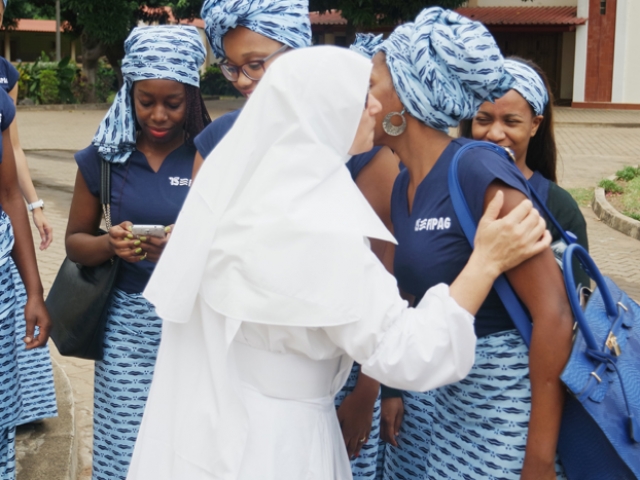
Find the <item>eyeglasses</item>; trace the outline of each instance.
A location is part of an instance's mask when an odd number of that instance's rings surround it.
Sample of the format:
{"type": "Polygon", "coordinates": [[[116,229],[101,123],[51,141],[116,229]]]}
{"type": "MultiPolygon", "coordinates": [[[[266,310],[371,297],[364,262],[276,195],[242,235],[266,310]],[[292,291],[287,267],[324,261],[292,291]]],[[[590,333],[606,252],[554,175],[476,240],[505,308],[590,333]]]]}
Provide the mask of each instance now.
{"type": "Polygon", "coordinates": [[[257,81],[261,79],[265,72],[265,68],[264,64],[269,60],[278,54],[282,53],[288,48],[288,44],[283,46],[271,54],[264,58],[259,60],[254,60],[238,66],[229,64],[226,61],[219,64],[220,67],[223,74],[229,81],[234,82],[238,81],[240,73],[241,71],[249,80],[257,81]]]}

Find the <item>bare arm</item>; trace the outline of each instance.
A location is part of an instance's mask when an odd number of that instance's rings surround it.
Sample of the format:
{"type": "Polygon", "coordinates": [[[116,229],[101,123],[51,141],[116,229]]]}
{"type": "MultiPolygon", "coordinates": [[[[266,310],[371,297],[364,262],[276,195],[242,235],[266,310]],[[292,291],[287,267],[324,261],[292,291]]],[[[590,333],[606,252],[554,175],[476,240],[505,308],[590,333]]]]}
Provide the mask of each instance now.
{"type": "MultiPolygon", "coordinates": [[[[13,149],[19,187],[25,200],[30,204],[36,202],[39,198],[32,181],[26,157],[20,143],[17,124],[17,120],[15,118],[9,128],[13,149]]],[[[44,250],[50,245],[53,239],[53,229],[44,214],[42,208],[37,208],[32,211],[34,224],[37,227],[41,237],[40,249],[44,250]]],[[[9,94],[15,104],[17,104],[18,86],[16,85],[9,94]]]]}
{"type": "MultiPolygon", "coordinates": [[[[532,405],[522,478],[527,479],[555,478],[555,471],[554,467],[557,442],[564,400],[564,390],[559,377],[567,361],[571,347],[573,318],[566,294],[562,276],[550,249],[546,249],[538,255],[524,262],[506,273],[510,283],[531,314],[533,321],[533,332],[529,355],[530,376],[532,391],[532,405]]],[[[486,193],[485,202],[500,188],[505,192],[505,200],[499,216],[509,213],[525,196],[520,192],[495,183],[490,186],[486,193]]]]}
{"type": "Polygon", "coordinates": [[[132,223],[126,222],[111,227],[107,235],[96,236],[101,222],[102,208],[98,198],[91,193],[80,171],[77,171],[76,180],[67,229],[65,242],[67,254],[70,260],[85,266],[96,266],[102,264],[115,255],[129,262],[138,262],[143,255],[140,240],[134,239],[128,229],[132,223]]]}
{"type": "MultiPolygon", "coordinates": [[[[383,147],[362,170],[357,177],[356,184],[369,203],[388,229],[392,232],[391,211],[391,197],[394,183],[396,178],[399,173],[399,158],[387,147],[383,147]]],[[[388,243],[377,239],[371,239],[371,248],[382,262],[385,255],[385,251],[388,243]]]]}
{"type": "Polygon", "coordinates": [[[3,149],[2,161],[0,165],[0,203],[6,213],[10,217],[15,236],[15,240],[12,255],[22,279],[28,296],[25,311],[25,317],[27,325],[25,341],[29,349],[45,345],[48,339],[50,327],[50,319],[44,303],[43,290],[38,270],[32,236],[27,213],[21,193],[18,186],[15,163],[9,128],[2,133],[3,149]],[[40,328],[39,336],[34,338],[34,332],[36,325],[40,328]]]}

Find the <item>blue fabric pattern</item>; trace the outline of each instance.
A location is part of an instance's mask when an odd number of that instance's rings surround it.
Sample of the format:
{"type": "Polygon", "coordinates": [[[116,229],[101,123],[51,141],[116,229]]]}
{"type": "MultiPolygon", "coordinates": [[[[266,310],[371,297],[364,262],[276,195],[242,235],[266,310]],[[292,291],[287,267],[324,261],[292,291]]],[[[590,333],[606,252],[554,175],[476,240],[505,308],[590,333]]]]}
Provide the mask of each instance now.
{"type": "Polygon", "coordinates": [[[104,342],[104,360],[95,362],[93,471],[91,480],[126,480],[127,474],[151,384],[160,341],[162,321],[156,314],[154,307],[139,294],[127,294],[120,290],[115,290],[109,307],[107,324],[104,342]]]}
{"type": "Polygon", "coordinates": [[[15,428],[22,410],[22,402],[17,360],[15,322],[14,318],[16,301],[15,292],[9,259],[14,242],[13,230],[8,216],[2,211],[0,217],[0,357],[2,361],[0,365],[0,480],[15,480],[15,428]]]}
{"type": "MultiPolygon", "coordinates": [[[[528,350],[517,330],[510,330],[478,339],[475,363],[469,375],[462,381],[442,387],[426,394],[407,393],[413,396],[422,396],[427,407],[421,410],[405,407],[405,419],[403,423],[412,422],[421,424],[421,439],[418,445],[406,437],[407,430],[401,431],[402,443],[411,447],[400,450],[388,447],[384,479],[427,479],[431,480],[488,478],[493,479],[519,479],[524,458],[531,404],[528,350]],[[411,463],[416,464],[415,459],[423,460],[422,468],[408,469],[402,458],[411,457],[411,463]]],[[[556,472],[558,480],[566,478],[560,464],[556,460],[556,472]]]]}
{"type": "MultiPolygon", "coordinates": [[[[31,350],[27,350],[23,341],[26,330],[26,323],[24,315],[24,310],[27,299],[27,293],[14,261],[10,260],[10,267],[13,280],[16,300],[15,309],[15,339],[17,355],[18,371],[23,405],[22,412],[17,424],[20,425],[57,416],[57,406],[52,367],[48,345],[31,350]]],[[[36,327],[36,335],[38,332],[38,327],[36,327]]]]}
{"type": "Polygon", "coordinates": [[[125,56],[122,62],[122,71],[124,83],[98,130],[92,142],[104,159],[114,163],[125,163],[136,147],[136,125],[131,95],[131,88],[134,82],[152,79],[167,79],[198,87],[200,76],[199,69],[206,57],[206,51],[196,28],[191,26],[177,25],[138,27],[134,29],[125,42],[125,56]]]}
{"type": "Polygon", "coordinates": [[[350,47],[350,49],[366,57],[371,58],[375,55],[384,41],[382,34],[376,35],[369,33],[357,33],[354,43],[350,47]]]}
{"type": "Polygon", "coordinates": [[[512,82],[511,88],[520,93],[531,106],[537,115],[543,115],[545,107],[549,101],[549,96],[543,80],[533,68],[521,62],[511,59],[506,59],[504,65],[505,71],[509,74],[504,81],[508,83],[512,82]]]}
{"type": "MultiPolygon", "coordinates": [[[[359,457],[351,460],[351,468],[354,479],[368,479],[373,480],[376,478],[378,467],[378,452],[380,441],[380,429],[381,399],[379,393],[374,405],[372,427],[367,442],[362,446],[359,457]]],[[[350,374],[345,385],[337,394],[335,398],[335,404],[337,410],[346,397],[353,392],[359,376],[360,370],[360,366],[354,363],[350,374]]]]}
{"type": "Polygon", "coordinates": [[[225,57],[223,42],[224,35],[231,29],[241,26],[249,29],[259,34],[294,48],[306,47],[311,45],[311,27],[309,17],[308,0],[205,0],[201,12],[201,17],[205,20],[207,36],[215,55],[220,58],[225,57]]]}
{"type": "Polygon", "coordinates": [[[435,6],[422,11],[413,23],[406,23],[396,28],[389,37],[378,48],[386,53],[386,61],[392,76],[395,89],[402,103],[410,114],[430,127],[445,131],[450,127],[457,126],[460,120],[472,118],[483,102],[501,97],[510,89],[513,82],[508,73],[504,71],[504,60],[495,41],[487,29],[479,22],[472,21],[452,11],[435,6]]]}
{"type": "Polygon", "coordinates": [[[15,456],[16,438],[16,431],[15,427],[0,429],[0,480],[16,480],[16,460],[15,456]]]}

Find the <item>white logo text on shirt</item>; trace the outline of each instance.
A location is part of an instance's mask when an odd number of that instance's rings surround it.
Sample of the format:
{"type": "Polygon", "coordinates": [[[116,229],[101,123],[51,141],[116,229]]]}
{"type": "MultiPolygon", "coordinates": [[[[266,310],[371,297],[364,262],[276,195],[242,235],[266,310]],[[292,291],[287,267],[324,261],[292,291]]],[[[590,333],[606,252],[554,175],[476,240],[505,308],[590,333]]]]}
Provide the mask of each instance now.
{"type": "Polygon", "coordinates": [[[451,224],[451,219],[448,217],[445,218],[441,217],[440,218],[418,219],[415,225],[415,231],[428,230],[428,231],[435,230],[445,230],[450,228],[451,224]]]}
{"type": "Polygon", "coordinates": [[[169,177],[170,185],[173,186],[185,186],[190,187],[192,182],[192,180],[187,178],[173,177],[169,177]]]}

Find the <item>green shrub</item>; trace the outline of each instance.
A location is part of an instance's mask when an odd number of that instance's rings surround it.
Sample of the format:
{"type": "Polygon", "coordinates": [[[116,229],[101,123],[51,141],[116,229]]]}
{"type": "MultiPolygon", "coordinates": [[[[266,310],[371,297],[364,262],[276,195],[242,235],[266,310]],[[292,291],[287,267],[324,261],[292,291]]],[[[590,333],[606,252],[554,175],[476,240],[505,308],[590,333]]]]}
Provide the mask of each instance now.
{"type": "MultiPolygon", "coordinates": [[[[96,76],[96,81],[94,86],[95,92],[95,101],[99,103],[105,103],[114,98],[118,88],[118,83],[116,74],[110,66],[104,62],[100,61],[96,76]]],[[[72,92],[77,102],[84,103],[90,102],[91,85],[88,83],[88,79],[83,75],[78,75],[75,79],[72,86],[72,92]]]]}
{"type": "Polygon", "coordinates": [[[31,64],[20,63],[17,67],[20,74],[19,81],[19,99],[30,98],[37,104],[46,103],[77,103],[76,97],[73,92],[73,85],[76,78],[79,74],[79,69],[76,64],[71,62],[68,57],[58,62],[50,62],[44,52],[35,63],[31,64]]]}
{"type": "Polygon", "coordinates": [[[234,88],[232,83],[226,79],[217,65],[214,65],[207,68],[205,72],[201,77],[201,93],[204,95],[235,96],[236,97],[240,96],[239,92],[234,88]]]}
{"type": "Polygon", "coordinates": [[[607,179],[602,179],[598,185],[598,186],[604,189],[606,193],[623,193],[624,189],[614,181],[607,179]]]}
{"type": "Polygon", "coordinates": [[[640,221],[640,214],[635,213],[626,211],[624,211],[623,214],[635,220],[640,221]]]}
{"type": "Polygon", "coordinates": [[[57,76],[57,71],[46,69],[39,72],[40,82],[39,100],[44,104],[51,104],[58,103],[59,99],[59,89],[60,83],[57,76]]]}
{"type": "Polygon", "coordinates": [[[616,174],[617,178],[622,180],[629,181],[633,180],[635,177],[640,176],[640,168],[637,168],[629,166],[625,166],[622,170],[617,171],[616,174]]]}

